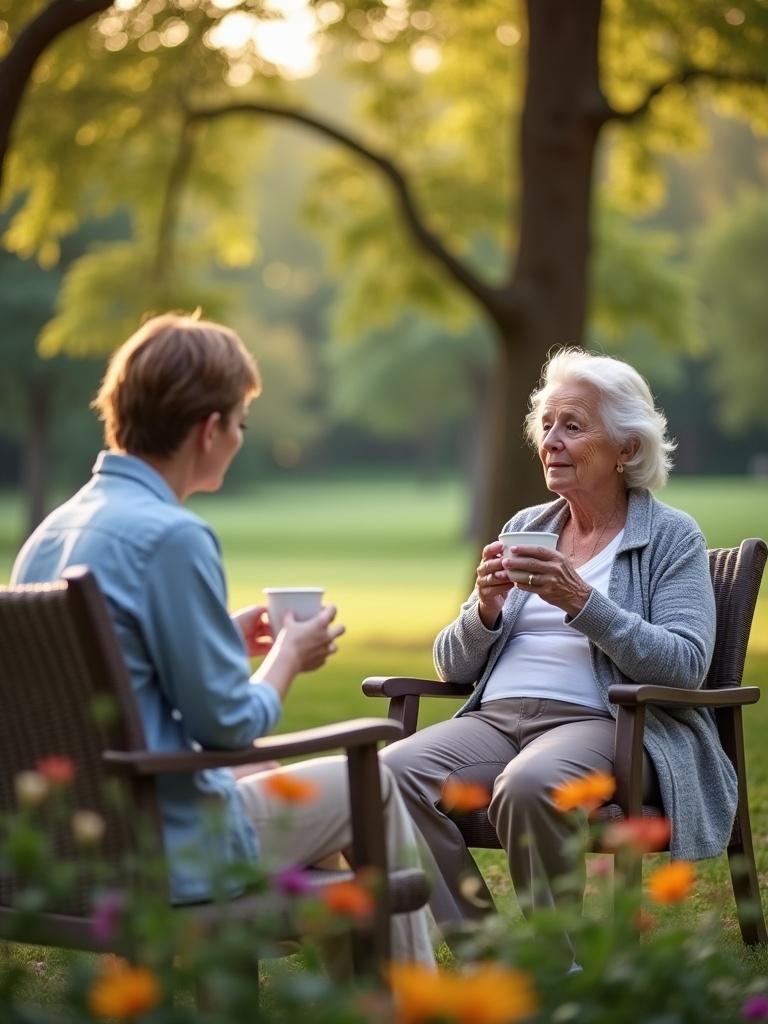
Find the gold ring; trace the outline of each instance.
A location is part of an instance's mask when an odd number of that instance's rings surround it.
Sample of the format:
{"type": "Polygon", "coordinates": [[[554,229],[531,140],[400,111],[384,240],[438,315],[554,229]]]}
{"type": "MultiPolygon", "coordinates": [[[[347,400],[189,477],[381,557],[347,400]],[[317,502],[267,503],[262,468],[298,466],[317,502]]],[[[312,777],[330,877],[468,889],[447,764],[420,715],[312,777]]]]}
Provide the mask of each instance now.
{"type": "Polygon", "coordinates": [[[534,574],[530,573],[528,579],[528,584],[529,586],[533,586],[534,576],[534,574]]]}

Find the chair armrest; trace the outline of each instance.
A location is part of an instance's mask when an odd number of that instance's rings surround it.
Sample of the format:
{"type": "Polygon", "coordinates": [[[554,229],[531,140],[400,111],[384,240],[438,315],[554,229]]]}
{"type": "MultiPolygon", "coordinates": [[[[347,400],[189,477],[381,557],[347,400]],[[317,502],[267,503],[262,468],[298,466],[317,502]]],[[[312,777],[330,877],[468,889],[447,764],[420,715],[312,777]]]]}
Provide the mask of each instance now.
{"type": "Polygon", "coordinates": [[[140,775],[153,775],[195,771],[212,768],[237,766],[285,757],[312,754],[340,747],[347,749],[369,746],[380,741],[393,742],[403,734],[399,723],[388,719],[362,718],[325,726],[259,739],[251,747],[235,750],[160,752],[142,750],[136,751],[104,751],[102,758],[108,770],[140,775]]]}
{"type": "Polygon", "coordinates": [[[404,677],[378,677],[367,677],[362,684],[363,693],[367,696],[376,697],[427,696],[460,698],[470,696],[473,690],[473,684],[463,684],[418,678],[404,677]]]}
{"type": "Polygon", "coordinates": [[[736,686],[707,690],[691,690],[683,688],[644,684],[617,684],[609,688],[608,697],[611,702],[625,707],[652,704],[663,706],[717,707],[738,706],[756,703],[760,698],[761,692],[758,686],[736,686]]]}

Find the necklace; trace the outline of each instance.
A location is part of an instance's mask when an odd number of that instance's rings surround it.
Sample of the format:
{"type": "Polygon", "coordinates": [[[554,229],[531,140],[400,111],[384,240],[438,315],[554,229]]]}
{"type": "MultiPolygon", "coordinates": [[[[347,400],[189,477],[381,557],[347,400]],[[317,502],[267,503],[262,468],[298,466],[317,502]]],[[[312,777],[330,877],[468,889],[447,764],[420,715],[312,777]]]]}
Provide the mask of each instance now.
{"type": "MultiPolygon", "coordinates": [[[[610,517],[603,526],[600,532],[589,556],[583,564],[585,564],[593,559],[608,529],[614,521],[620,503],[616,503],[610,517]]],[[[571,561],[575,563],[576,537],[576,528],[572,516],[570,520],[572,529],[570,557],[571,561]]]]}

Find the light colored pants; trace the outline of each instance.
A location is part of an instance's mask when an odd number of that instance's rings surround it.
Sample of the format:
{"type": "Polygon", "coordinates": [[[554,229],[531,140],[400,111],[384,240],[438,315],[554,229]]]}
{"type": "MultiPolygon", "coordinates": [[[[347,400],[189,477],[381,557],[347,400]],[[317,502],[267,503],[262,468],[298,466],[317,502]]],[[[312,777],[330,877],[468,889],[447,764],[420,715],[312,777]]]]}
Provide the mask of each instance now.
{"type": "MultiPolygon", "coordinates": [[[[346,757],[334,756],[309,760],[246,776],[238,780],[238,787],[259,838],[262,857],[268,868],[278,870],[290,867],[309,867],[350,847],[352,842],[346,757]],[[283,774],[314,783],[320,788],[317,796],[307,802],[291,804],[271,795],[265,786],[266,781],[276,774],[283,774]]],[[[381,775],[389,869],[419,866],[418,837],[390,771],[382,765],[381,775]]],[[[392,958],[396,961],[417,962],[434,967],[435,960],[430,932],[431,919],[427,907],[410,913],[393,915],[391,930],[392,958]]]]}
{"type": "MultiPolygon", "coordinates": [[[[556,809],[550,793],[557,784],[597,771],[612,773],[615,724],[609,713],[561,701],[532,698],[506,698],[491,702],[466,715],[426,728],[386,748],[380,755],[394,774],[408,810],[436,860],[440,876],[433,879],[431,907],[439,926],[481,918],[494,908],[492,898],[456,824],[438,808],[444,784],[449,780],[482,784],[492,793],[488,814],[507,856],[514,889],[523,910],[556,906],[580,896],[583,888],[583,858],[574,854],[571,839],[579,825],[556,809]],[[577,883],[564,889],[561,881],[566,875],[577,883]]],[[[654,770],[646,754],[644,803],[658,801],[654,770]]]]}

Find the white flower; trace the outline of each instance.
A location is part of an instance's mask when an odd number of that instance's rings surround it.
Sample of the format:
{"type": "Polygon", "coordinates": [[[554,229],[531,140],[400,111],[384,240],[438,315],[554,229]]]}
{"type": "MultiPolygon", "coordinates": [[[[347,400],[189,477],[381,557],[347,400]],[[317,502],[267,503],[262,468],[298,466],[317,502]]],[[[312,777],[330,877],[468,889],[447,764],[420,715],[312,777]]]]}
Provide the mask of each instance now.
{"type": "Polygon", "coordinates": [[[50,785],[46,777],[40,772],[33,770],[25,770],[16,774],[14,781],[16,797],[20,805],[28,807],[39,806],[46,798],[50,790],[50,785]]]}
{"type": "Polygon", "coordinates": [[[105,822],[102,816],[96,812],[82,809],[74,812],[71,821],[72,832],[77,842],[83,845],[94,845],[100,842],[104,834],[105,828],[105,822]]]}

